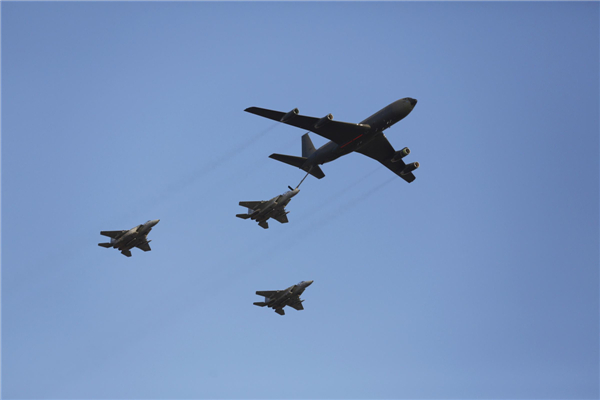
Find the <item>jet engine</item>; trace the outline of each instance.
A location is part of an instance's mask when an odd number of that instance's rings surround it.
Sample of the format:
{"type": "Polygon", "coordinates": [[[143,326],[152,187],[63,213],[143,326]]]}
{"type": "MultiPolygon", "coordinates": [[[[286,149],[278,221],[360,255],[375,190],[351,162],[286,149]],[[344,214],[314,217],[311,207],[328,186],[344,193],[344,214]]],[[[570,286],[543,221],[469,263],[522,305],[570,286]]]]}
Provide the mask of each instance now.
{"type": "Polygon", "coordinates": [[[330,113],[316,122],[314,126],[315,129],[317,129],[325,125],[333,120],[333,115],[330,113]]]}
{"type": "Polygon", "coordinates": [[[296,108],[294,108],[294,109],[287,113],[281,118],[280,122],[285,123],[292,119],[299,114],[299,110],[296,108]]]}
{"type": "Polygon", "coordinates": [[[406,156],[410,154],[410,149],[407,147],[404,148],[395,152],[394,155],[391,160],[392,163],[395,163],[399,161],[406,156]]]}
{"type": "Polygon", "coordinates": [[[420,164],[417,162],[412,162],[414,163],[407,164],[400,174],[404,175],[407,174],[415,170],[419,167],[420,164]]]}

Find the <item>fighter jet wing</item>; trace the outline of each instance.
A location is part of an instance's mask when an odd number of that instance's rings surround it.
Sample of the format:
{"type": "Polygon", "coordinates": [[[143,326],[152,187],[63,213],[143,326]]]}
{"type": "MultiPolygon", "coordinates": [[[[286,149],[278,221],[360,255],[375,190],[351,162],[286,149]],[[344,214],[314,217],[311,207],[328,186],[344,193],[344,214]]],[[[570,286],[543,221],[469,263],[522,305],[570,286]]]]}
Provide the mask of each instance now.
{"type": "Polygon", "coordinates": [[[246,207],[253,210],[256,210],[260,208],[260,206],[267,202],[263,201],[242,201],[238,203],[241,206],[246,207]]]}
{"type": "Polygon", "coordinates": [[[272,298],[276,296],[277,294],[281,292],[282,291],[256,291],[256,294],[260,296],[263,296],[268,298],[272,298]]]}
{"type": "Polygon", "coordinates": [[[313,132],[330,140],[340,145],[345,144],[359,136],[364,134],[370,129],[370,125],[350,123],[332,120],[326,122],[321,126],[317,128],[315,126],[320,119],[313,117],[299,115],[295,115],[284,122],[281,120],[287,113],[255,107],[249,107],[244,111],[257,115],[313,132]]]}
{"type": "Polygon", "coordinates": [[[297,310],[304,310],[303,306],[301,301],[297,301],[296,303],[290,304],[288,305],[291,307],[297,310]]]}
{"type": "Polygon", "coordinates": [[[128,230],[120,230],[118,231],[101,231],[100,234],[111,238],[116,239],[123,235],[128,230]]]}
{"type": "Polygon", "coordinates": [[[151,249],[148,243],[149,242],[146,242],[140,245],[137,245],[136,247],[146,252],[149,251],[151,251],[151,249]]]}
{"type": "Polygon", "coordinates": [[[391,160],[395,153],[394,149],[387,139],[384,134],[379,135],[369,143],[356,150],[357,152],[374,159],[378,161],[400,177],[409,183],[416,179],[412,172],[405,174],[400,174],[406,165],[401,159],[392,163],[391,160]]]}
{"type": "Polygon", "coordinates": [[[283,224],[284,223],[288,223],[289,221],[287,217],[287,214],[283,213],[275,216],[272,216],[272,218],[283,224]]]}

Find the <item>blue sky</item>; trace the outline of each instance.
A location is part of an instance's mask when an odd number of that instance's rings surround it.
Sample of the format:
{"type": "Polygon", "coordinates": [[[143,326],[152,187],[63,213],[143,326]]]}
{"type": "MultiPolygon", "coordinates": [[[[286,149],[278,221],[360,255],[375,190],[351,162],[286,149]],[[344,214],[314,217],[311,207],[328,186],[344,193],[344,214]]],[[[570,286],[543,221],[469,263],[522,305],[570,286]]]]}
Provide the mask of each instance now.
{"type": "MultiPolygon", "coordinates": [[[[598,398],[599,394],[599,164],[599,3],[561,3],[272,3],[2,2],[2,396],[6,398],[598,398]],[[308,178],[288,207],[290,223],[263,230],[254,223],[235,218],[241,200],[266,200],[302,180],[302,171],[267,158],[273,152],[299,156],[302,131],[243,112],[249,105],[287,111],[297,106],[302,114],[320,117],[332,112],[336,120],[356,123],[403,96],[419,99],[412,114],[385,132],[394,148],[410,147],[409,161],[420,161],[416,182],[407,184],[373,160],[354,153],[323,166],[325,179],[308,178]],[[162,220],[150,233],[152,252],[133,251],[131,259],[97,246],[101,230],[127,229],[156,217],[162,220]],[[253,305],[256,290],[282,289],[304,279],[316,281],[305,293],[305,311],[289,310],[284,317],[253,305]]],[[[317,147],[327,141],[311,133],[317,147]]]]}

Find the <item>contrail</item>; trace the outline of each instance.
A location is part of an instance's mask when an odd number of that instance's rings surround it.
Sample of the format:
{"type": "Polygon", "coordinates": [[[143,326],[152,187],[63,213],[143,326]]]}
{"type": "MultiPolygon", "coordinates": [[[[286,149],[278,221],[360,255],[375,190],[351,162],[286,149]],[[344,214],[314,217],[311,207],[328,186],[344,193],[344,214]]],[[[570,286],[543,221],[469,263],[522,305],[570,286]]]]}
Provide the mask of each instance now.
{"type": "MultiPolygon", "coordinates": [[[[232,175],[234,175],[241,181],[247,180],[250,175],[257,175],[257,172],[263,168],[267,165],[277,166],[280,164],[269,158],[266,155],[259,157],[254,161],[244,166],[243,170],[241,172],[239,171],[233,172],[232,175]]],[[[287,148],[298,141],[297,136],[292,138],[280,146],[283,148],[287,148]]]]}
{"type": "MultiPolygon", "coordinates": [[[[289,238],[285,238],[281,241],[286,242],[288,246],[292,246],[301,242],[297,240],[290,240],[304,237],[314,232],[325,225],[330,223],[344,214],[354,207],[373,195],[392,182],[397,181],[398,177],[393,176],[371,189],[367,190],[357,197],[343,204],[335,209],[330,211],[325,217],[319,219],[304,229],[298,232],[290,233],[289,238]]],[[[268,257],[271,253],[266,251],[266,254],[257,254],[257,261],[263,257],[268,257]]],[[[360,180],[363,180],[376,171],[372,171],[372,172],[362,177],[360,180]]],[[[350,189],[347,188],[339,192],[342,193],[350,189]]]]}
{"type": "Polygon", "coordinates": [[[240,144],[232,148],[228,149],[228,151],[215,160],[208,161],[184,178],[168,187],[166,191],[180,190],[188,186],[197,180],[218,168],[220,166],[251,146],[255,142],[264,136],[278,126],[278,122],[274,124],[264,130],[259,132],[240,144]]]}
{"type": "Polygon", "coordinates": [[[392,182],[398,179],[396,176],[392,176],[392,177],[370,190],[365,192],[360,196],[342,206],[338,208],[338,213],[334,216],[336,217],[343,214],[346,210],[345,209],[354,207],[361,202],[365,200],[392,182]]]}
{"type": "MultiPolygon", "coordinates": [[[[222,293],[233,284],[262,268],[265,260],[274,256],[273,247],[278,247],[271,244],[249,254],[241,254],[234,252],[222,258],[214,263],[206,273],[211,279],[196,279],[185,283],[172,291],[174,302],[168,305],[158,301],[146,305],[146,307],[155,307],[161,310],[160,315],[169,315],[160,321],[148,320],[142,322],[146,328],[140,332],[150,332],[163,326],[167,323],[180,319],[200,304],[209,307],[213,306],[218,293],[222,293]],[[198,291],[198,287],[203,288],[198,291]],[[201,296],[196,295],[201,292],[201,296]]],[[[317,222],[307,229],[291,237],[292,238],[309,234],[316,228],[332,221],[373,195],[398,178],[394,176],[389,179],[364,192],[357,197],[343,204],[337,212],[331,214],[325,219],[317,222]]],[[[336,196],[346,192],[360,181],[364,180],[374,173],[378,168],[361,177],[350,186],[338,192],[336,196]]],[[[140,338],[132,334],[125,338],[133,343],[140,338]]],[[[285,239],[289,247],[301,241],[285,239]]],[[[251,288],[249,292],[249,296],[255,288],[251,288]]]]}
{"type": "Polygon", "coordinates": [[[204,164],[163,188],[156,194],[150,197],[146,202],[146,207],[162,202],[188,187],[215,170],[234,157],[243,151],[251,147],[257,141],[262,138],[279,125],[276,123],[267,128],[250,137],[245,141],[234,147],[228,148],[226,152],[221,155],[216,159],[205,162],[204,164]]]}
{"type": "Polygon", "coordinates": [[[251,137],[247,140],[234,147],[217,159],[217,160],[208,162],[203,166],[199,168],[196,172],[201,174],[212,171],[244,150],[250,146],[256,141],[264,136],[280,124],[275,123],[274,124],[262,131],[251,137]]]}
{"type": "Polygon", "coordinates": [[[306,212],[302,213],[298,218],[300,224],[301,223],[312,218],[316,214],[317,214],[324,209],[323,205],[328,205],[332,204],[335,200],[340,198],[346,193],[352,189],[356,187],[356,185],[370,177],[379,170],[383,168],[383,166],[379,166],[374,169],[359,178],[346,187],[330,196],[311,209],[306,212]]]}
{"type": "Polygon", "coordinates": [[[313,228],[319,227],[319,226],[332,221],[342,215],[347,211],[373,195],[386,186],[392,182],[398,179],[396,176],[392,176],[387,180],[373,188],[365,192],[356,198],[348,202],[337,208],[337,212],[330,214],[328,218],[321,220],[317,223],[313,224],[313,228]]]}

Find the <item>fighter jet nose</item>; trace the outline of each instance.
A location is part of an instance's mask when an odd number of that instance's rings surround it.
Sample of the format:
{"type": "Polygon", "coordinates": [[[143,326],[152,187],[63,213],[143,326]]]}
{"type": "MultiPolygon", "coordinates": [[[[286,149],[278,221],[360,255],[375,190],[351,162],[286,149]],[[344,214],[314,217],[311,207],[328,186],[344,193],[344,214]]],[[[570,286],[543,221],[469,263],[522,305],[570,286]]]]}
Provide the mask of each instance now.
{"type": "Polygon", "coordinates": [[[417,100],[412,98],[408,98],[408,100],[413,107],[416,106],[417,102],[417,100]]]}
{"type": "Polygon", "coordinates": [[[307,284],[307,286],[309,286],[315,281],[311,280],[306,282],[307,284]]]}

